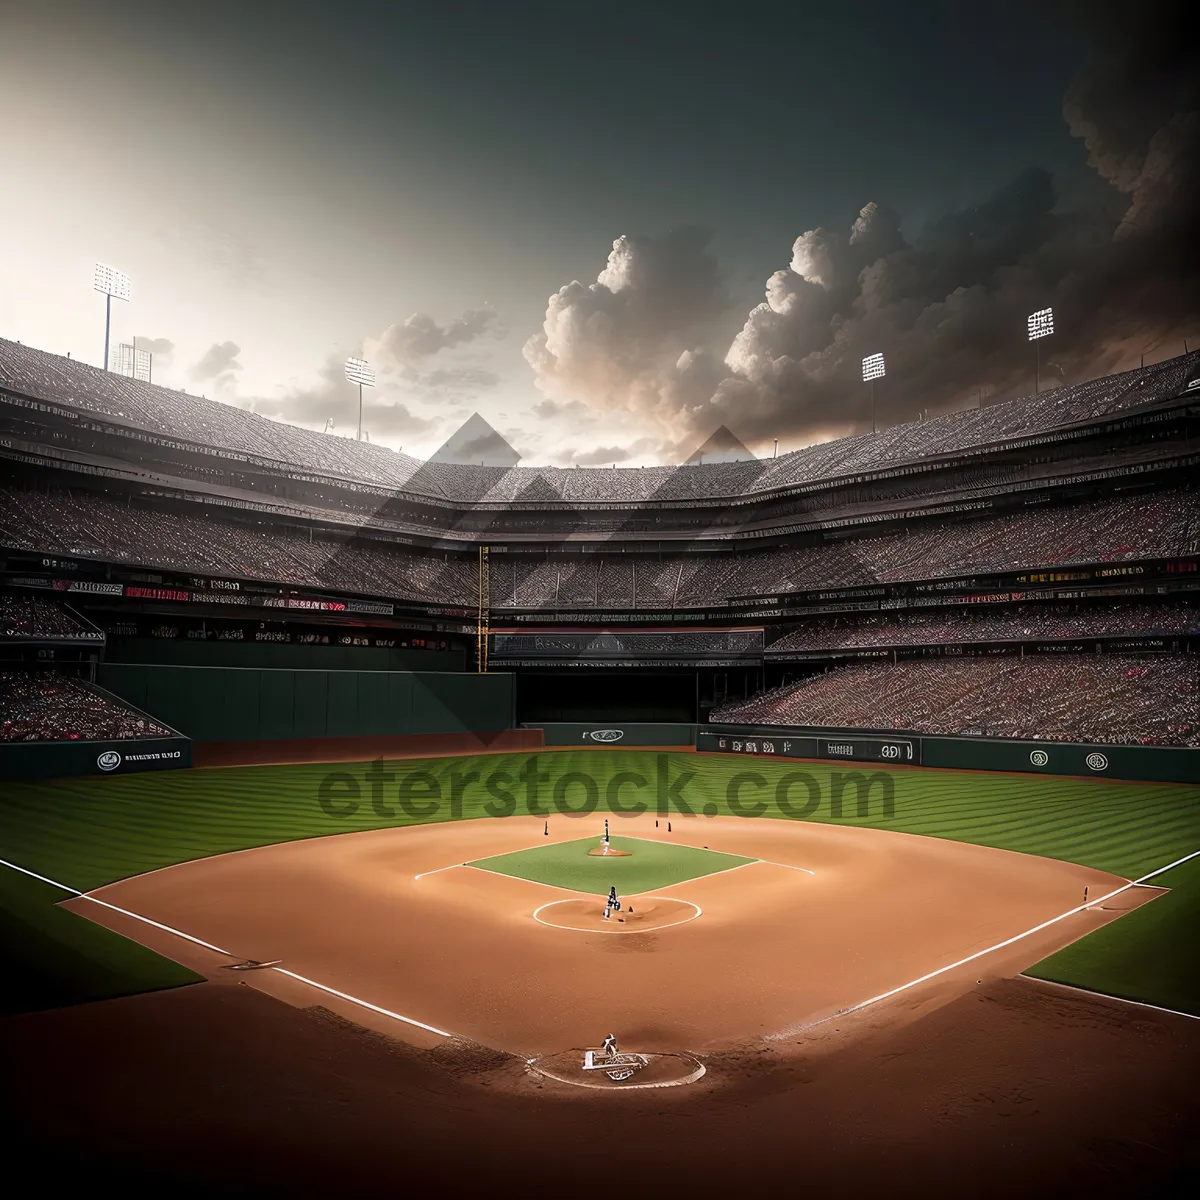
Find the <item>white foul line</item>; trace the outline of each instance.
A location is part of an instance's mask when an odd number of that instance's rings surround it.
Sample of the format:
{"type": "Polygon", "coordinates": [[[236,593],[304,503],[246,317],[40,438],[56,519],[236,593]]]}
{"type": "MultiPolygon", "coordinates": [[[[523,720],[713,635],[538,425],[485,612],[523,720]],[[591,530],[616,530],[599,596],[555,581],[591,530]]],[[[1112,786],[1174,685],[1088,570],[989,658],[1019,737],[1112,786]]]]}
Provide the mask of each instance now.
{"type": "MultiPolygon", "coordinates": [[[[122,914],[228,958],[239,957],[225,950],[179,930],[123,908],[38,874],[9,861],[0,858],[0,864],[69,893],[74,896],[122,914]]],[[[272,970],[308,985],[318,990],[372,1011],[446,1038],[454,1037],[451,1033],[420,1021],[381,1007],[302,976],[280,967],[263,968],[272,970]]]]}
{"type": "Polygon", "coordinates": [[[1049,986],[1067,990],[1091,997],[1109,1000],[1113,1000],[1123,1003],[1193,1020],[1200,1020],[1200,1015],[1189,1013],[1123,997],[1100,992],[1034,976],[1026,976],[1033,981],[1049,986]]]}
{"type": "Polygon", "coordinates": [[[1165,866],[1156,869],[1137,880],[1128,882],[1111,892],[1075,907],[1032,928],[961,959],[820,1020],[775,1034],[767,1035],[765,1040],[778,1040],[792,1036],[801,1029],[813,1028],[832,1020],[847,1016],[894,996],[993,952],[1011,945],[1070,917],[1095,906],[1199,856],[1199,849],[1165,866]]]}

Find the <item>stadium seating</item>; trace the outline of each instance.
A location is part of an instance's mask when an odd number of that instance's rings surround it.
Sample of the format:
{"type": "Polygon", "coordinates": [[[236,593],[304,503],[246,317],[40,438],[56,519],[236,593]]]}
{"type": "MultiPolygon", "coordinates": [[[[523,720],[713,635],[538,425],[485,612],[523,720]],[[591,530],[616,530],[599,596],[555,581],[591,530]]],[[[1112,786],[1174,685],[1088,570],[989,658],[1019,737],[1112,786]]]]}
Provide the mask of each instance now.
{"type": "Polygon", "coordinates": [[[126,706],[115,697],[77,678],[48,671],[0,671],[0,742],[122,740],[172,736],[170,730],[126,706]]]}
{"type": "Polygon", "coordinates": [[[1200,657],[1192,655],[1154,656],[1077,654],[919,660],[846,666],[712,710],[710,722],[904,730],[936,735],[963,734],[1073,742],[1200,746],[1200,657]]]}
{"type": "Polygon", "coordinates": [[[653,468],[496,468],[425,462],[378,445],[283,424],[243,409],[98,370],[80,362],[0,339],[0,385],[14,392],[103,416],[114,424],[257,458],[264,462],[351,482],[462,502],[560,499],[570,502],[718,499],[975,450],[1016,438],[1024,438],[1164,400],[1180,392],[1200,362],[1200,352],[1139,369],[978,408],[968,409],[811,446],[772,459],[653,468]]]}
{"type": "Polygon", "coordinates": [[[1163,604],[1130,605],[1126,604],[1087,608],[1049,604],[1025,604],[992,611],[968,608],[895,614],[816,618],[768,645],[768,652],[811,651],[954,644],[1037,639],[1062,640],[1081,638],[1133,636],[1179,636],[1200,634],[1200,610],[1163,604]]]}
{"type": "MultiPolygon", "coordinates": [[[[1200,491],[1180,489],[1074,505],[1037,508],[1017,515],[923,524],[907,532],[784,549],[678,555],[492,555],[490,587],[492,604],[497,609],[528,607],[672,609],[717,604],[732,598],[1064,565],[1186,555],[1200,551],[1200,491]]],[[[478,573],[473,556],[420,552],[378,539],[340,537],[292,523],[227,519],[199,506],[187,513],[99,492],[0,487],[0,543],[11,548],[210,575],[230,576],[394,598],[475,606],[478,573]]]]}
{"type": "Polygon", "coordinates": [[[85,627],[60,606],[41,599],[0,594],[0,639],[25,639],[52,640],[58,638],[74,638],[85,632],[85,627]]]}

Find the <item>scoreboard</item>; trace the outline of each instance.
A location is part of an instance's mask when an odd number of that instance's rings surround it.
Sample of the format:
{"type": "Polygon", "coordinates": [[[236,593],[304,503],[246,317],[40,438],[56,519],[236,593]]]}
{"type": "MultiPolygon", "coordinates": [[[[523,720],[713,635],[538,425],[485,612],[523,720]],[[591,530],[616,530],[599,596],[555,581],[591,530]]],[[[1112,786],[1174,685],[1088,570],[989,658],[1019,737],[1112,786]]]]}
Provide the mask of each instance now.
{"type": "Polygon", "coordinates": [[[919,739],[856,736],[818,737],[805,734],[791,734],[743,728],[725,731],[697,729],[696,748],[702,752],[904,764],[918,765],[921,760],[919,739]]]}

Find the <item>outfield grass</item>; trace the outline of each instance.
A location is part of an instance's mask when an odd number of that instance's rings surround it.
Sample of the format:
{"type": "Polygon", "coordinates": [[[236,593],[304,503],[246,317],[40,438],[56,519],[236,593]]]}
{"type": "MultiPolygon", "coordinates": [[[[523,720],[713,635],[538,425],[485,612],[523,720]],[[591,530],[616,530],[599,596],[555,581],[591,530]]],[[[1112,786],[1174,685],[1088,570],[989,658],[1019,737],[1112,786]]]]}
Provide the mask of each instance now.
{"type": "Polygon", "coordinates": [[[606,895],[614,885],[619,896],[633,896],[756,861],[752,858],[674,844],[654,842],[646,839],[614,836],[610,840],[613,849],[628,851],[628,856],[592,856],[588,853],[600,843],[600,837],[590,836],[571,842],[550,844],[478,860],[468,865],[482,869],[583,893],[606,895]]]}
{"type": "MultiPolygon", "coordinates": [[[[503,811],[487,782],[504,773],[499,795],[511,794],[516,812],[527,811],[521,769],[533,755],[524,753],[386,763],[392,778],[378,781],[379,811],[374,810],[368,763],[213,769],[5,784],[0,795],[0,857],[83,891],[130,876],[190,859],[301,838],[451,819],[484,817],[503,811]],[[440,787],[441,805],[429,816],[411,816],[397,803],[400,782],[423,771],[422,804],[440,787]],[[324,780],[330,812],[318,802],[324,780]]],[[[854,787],[848,788],[841,816],[833,812],[833,779],[854,772],[847,764],[805,764],[629,750],[549,751],[535,756],[550,779],[540,786],[539,802],[553,812],[555,781],[570,773],[591,777],[603,812],[606,790],[620,771],[645,780],[640,792],[631,780],[619,795],[625,806],[639,798],[655,808],[660,774],[695,774],[679,793],[693,813],[731,813],[727,788],[736,776],[754,775],[763,785],[742,790],[743,805],[765,799],[765,817],[784,817],[774,798],[780,779],[800,771],[812,781],[810,790],[801,779],[792,788],[793,805],[815,796],[808,819],[942,837],[1073,861],[1134,879],[1200,848],[1200,788],[1029,776],[871,768],[893,788],[890,816],[877,786],[863,815],[858,815],[854,787]]],[[[1137,955],[1133,913],[1101,932],[1113,941],[1103,953],[1086,950],[1072,968],[1079,983],[1128,995],[1150,991],[1165,998],[1150,1001],[1200,1012],[1200,990],[1185,968],[1193,931],[1185,926],[1186,903],[1156,900],[1144,910],[1161,944],[1175,944],[1176,953],[1155,956],[1155,971],[1137,955]]],[[[139,989],[138,972],[97,941],[88,978],[99,987],[109,970],[130,979],[130,991],[139,989]]],[[[51,905],[51,892],[42,901],[5,890],[0,896],[6,922],[31,925],[33,908],[51,905]]],[[[45,940],[49,978],[60,968],[49,961],[67,941],[45,940]]],[[[564,799],[577,808],[587,790],[576,785],[564,799]]],[[[672,818],[703,822],[704,816],[687,817],[672,807],[672,818]]]]}
{"type": "Polygon", "coordinates": [[[0,987],[0,1016],[173,987],[200,981],[200,975],[57,905],[64,898],[61,890],[12,870],[0,869],[0,942],[4,958],[3,983],[0,987]]]}
{"type": "Polygon", "coordinates": [[[1194,859],[1154,880],[1155,884],[1172,890],[1038,963],[1026,973],[1039,978],[1185,1012],[1200,1016],[1200,954],[1194,942],[1200,927],[1200,859],[1194,859]]]}

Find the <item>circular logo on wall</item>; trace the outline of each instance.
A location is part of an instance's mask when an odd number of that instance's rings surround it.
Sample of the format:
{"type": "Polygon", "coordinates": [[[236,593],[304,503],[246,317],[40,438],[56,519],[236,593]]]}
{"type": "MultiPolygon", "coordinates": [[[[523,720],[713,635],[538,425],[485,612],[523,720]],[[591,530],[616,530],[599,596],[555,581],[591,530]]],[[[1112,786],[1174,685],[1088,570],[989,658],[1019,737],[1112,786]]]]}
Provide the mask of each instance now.
{"type": "Polygon", "coordinates": [[[1093,752],[1086,757],[1086,764],[1091,770],[1099,772],[1105,770],[1108,765],[1108,759],[1104,754],[1097,752],[1093,752]]]}
{"type": "Polygon", "coordinates": [[[1033,750],[1029,756],[1032,765],[1042,767],[1048,765],[1049,761],[1049,754],[1043,750],[1033,750]]]}
{"type": "Polygon", "coordinates": [[[120,753],[113,750],[108,750],[99,755],[97,761],[97,766],[104,771],[111,771],[117,768],[120,764],[122,760],[120,753]]]}
{"type": "Polygon", "coordinates": [[[600,729],[587,732],[585,736],[594,741],[608,743],[616,742],[622,739],[624,735],[624,731],[619,729],[600,729]]]}

